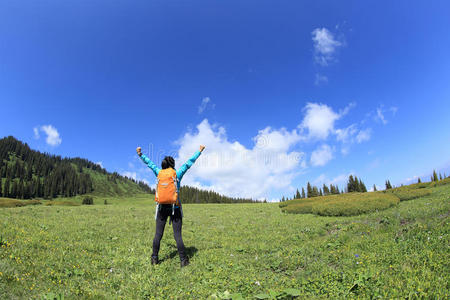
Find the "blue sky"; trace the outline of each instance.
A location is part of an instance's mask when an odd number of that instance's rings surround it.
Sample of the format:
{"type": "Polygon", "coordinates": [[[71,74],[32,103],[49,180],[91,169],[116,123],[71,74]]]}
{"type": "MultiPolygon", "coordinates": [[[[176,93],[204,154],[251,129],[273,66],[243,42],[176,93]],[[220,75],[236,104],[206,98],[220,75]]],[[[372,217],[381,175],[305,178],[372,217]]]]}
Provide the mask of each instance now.
{"type": "Polygon", "coordinates": [[[203,143],[207,148],[198,163],[183,179],[184,183],[212,189],[229,195],[273,199],[288,195],[308,182],[344,184],[347,176],[353,172],[367,184],[382,187],[386,179],[397,185],[419,176],[427,176],[434,168],[450,174],[450,38],[448,34],[450,4],[446,1],[324,1],[217,1],[1,1],[0,9],[0,136],[12,135],[38,150],[70,157],[79,156],[102,164],[108,171],[115,171],[154,183],[153,175],[136,158],[135,149],[139,144],[157,163],[166,152],[177,158],[177,166],[203,143]]]}

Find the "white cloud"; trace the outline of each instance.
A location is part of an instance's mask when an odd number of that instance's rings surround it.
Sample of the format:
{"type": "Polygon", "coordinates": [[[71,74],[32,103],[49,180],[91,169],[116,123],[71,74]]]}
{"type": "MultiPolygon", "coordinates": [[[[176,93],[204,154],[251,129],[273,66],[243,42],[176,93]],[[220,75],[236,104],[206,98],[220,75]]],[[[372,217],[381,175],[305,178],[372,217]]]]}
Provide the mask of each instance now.
{"type": "Polygon", "coordinates": [[[361,130],[356,137],[357,144],[358,143],[362,143],[362,142],[370,140],[371,136],[371,130],[370,128],[366,128],[368,129],[361,130]]]}
{"type": "Polygon", "coordinates": [[[198,112],[199,114],[203,113],[206,109],[209,103],[209,107],[213,109],[214,109],[215,105],[216,104],[211,104],[211,99],[208,97],[204,97],[206,98],[203,98],[201,103],[199,107],[198,108],[198,112]]]}
{"type": "Polygon", "coordinates": [[[325,139],[328,137],[329,133],[334,131],[334,125],[335,121],[339,119],[340,115],[334,112],[332,108],[324,104],[311,103],[307,103],[304,109],[305,113],[305,116],[302,123],[299,127],[308,129],[309,135],[310,138],[321,139],[325,139]]]}
{"type": "Polygon", "coordinates": [[[46,139],[46,143],[51,146],[57,146],[61,144],[62,140],[59,133],[57,129],[51,125],[45,125],[41,126],[38,126],[33,128],[35,140],[40,138],[40,136],[39,132],[42,131],[47,135],[46,139]]]}
{"type": "Polygon", "coordinates": [[[342,117],[348,114],[350,110],[356,106],[356,103],[354,102],[350,102],[345,108],[340,110],[339,113],[340,117],[342,117]]]}
{"type": "Polygon", "coordinates": [[[372,130],[369,128],[365,128],[367,129],[362,130],[361,129],[356,137],[356,141],[359,145],[360,144],[369,140],[372,134],[372,130]]]}
{"type": "Polygon", "coordinates": [[[397,112],[398,110],[398,107],[390,107],[390,109],[389,109],[394,116],[397,112]]]}
{"type": "Polygon", "coordinates": [[[304,138],[295,130],[290,132],[284,128],[282,128],[279,130],[275,130],[270,127],[266,127],[265,129],[259,131],[257,135],[253,139],[255,146],[265,151],[278,152],[286,152],[290,147],[298,142],[304,138]]]}
{"type": "Polygon", "coordinates": [[[302,138],[296,130],[290,131],[283,128],[279,130],[268,127],[260,131],[253,139],[254,143],[253,147],[248,148],[237,141],[230,141],[227,136],[225,128],[210,124],[206,118],[197,127],[195,132],[188,132],[177,142],[180,146],[176,160],[178,165],[184,163],[198,148],[202,144],[206,145],[205,151],[183,180],[183,184],[210,189],[225,195],[237,197],[268,198],[270,193],[274,190],[282,190],[289,189],[292,181],[305,167],[304,153],[288,150],[302,138]]]}
{"type": "Polygon", "coordinates": [[[382,107],[380,107],[376,109],[376,114],[377,112],[375,119],[381,121],[385,126],[388,123],[384,116],[383,112],[382,107]]]}
{"type": "Polygon", "coordinates": [[[324,75],[318,74],[318,72],[315,76],[315,82],[314,82],[316,86],[318,86],[322,84],[323,82],[324,84],[328,83],[328,77],[324,75]]]}
{"type": "Polygon", "coordinates": [[[131,178],[135,180],[137,179],[137,173],[135,172],[126,171],[121,173],[122,176],[127,176],[125,177],[131,178]]]}
{"type": "Polygon", "coordinates": [[[323,145],[312,152],[310,161],[312,166],[323,166],[328,163],[332,158],[333,160],[333,151],[332,149],[329,145],[325,144],[323,145]]]}
{"type": "Polygon", "coordinates": [[[314,53],[315,61],[319,64],[323,66],[327,66],[329,62],[334,61],[334,54],[337,48],[342,46],[343,43],[335,39],[333,34],[329,30],[325,28],[317,28],[312,31],[312,38],[314,46],[314,53]]]}
{"type": "Polygon", "coordinates": [[[388,109],[385,109],[383,105],[381,105],[376,109],[376,113],[373,117],[375,121],[380,122],[385,125],[389,122],[388,121],[386,118],[386,113],[388,113],[390,112],[392,116],[395,116],[398,110],[398,107],[393,106],[388,109]]]}
{"type": "Polygon", "coordinates": [[[356,134],[357,130],[356,124],[353,124],[345,128],[340,129],[336,129],[334,133],[336,134],[336,138],[338,141],[346,143],[351,142],[351,139],[352,141],[354,135],[356,134]]]}
{"type": "Polygon", "coordinates": [[[34,133],[34,137],[35,139],[39,139],[40,138],[39,129],[38,127],[34,127],[33,129],[34,133]]]}
{"type": "Polygon", "coordinates": [[[345,173],[338,175],[334,178],[330,179],[324,174],[319,175],[312,183],[312,184],[320,187],[324,184],[328,185],[332,184],[335,185],[342,186],[346,184],[350,175],[355,173],[349,172],[351,173],[345,173]]]}

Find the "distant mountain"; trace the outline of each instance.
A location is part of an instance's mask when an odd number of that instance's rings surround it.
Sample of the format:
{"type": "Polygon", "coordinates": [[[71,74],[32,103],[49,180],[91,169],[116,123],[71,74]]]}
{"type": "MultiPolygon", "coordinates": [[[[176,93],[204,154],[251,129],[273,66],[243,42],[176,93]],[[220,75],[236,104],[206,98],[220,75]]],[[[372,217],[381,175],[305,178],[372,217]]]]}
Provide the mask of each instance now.
{"type": "Polygon", "coordinates": [[[33,150],[26,144],[10,136],[0,139],[0,196],[19,199],[42,198],[52,199],[58,196],[69,197],[89,193],[105,196],[121,196],[154,192],[147,184],[122,176],[116,172],[110,173],[100,166],[86,159],[80,158],[65,158],[33,150]]]}

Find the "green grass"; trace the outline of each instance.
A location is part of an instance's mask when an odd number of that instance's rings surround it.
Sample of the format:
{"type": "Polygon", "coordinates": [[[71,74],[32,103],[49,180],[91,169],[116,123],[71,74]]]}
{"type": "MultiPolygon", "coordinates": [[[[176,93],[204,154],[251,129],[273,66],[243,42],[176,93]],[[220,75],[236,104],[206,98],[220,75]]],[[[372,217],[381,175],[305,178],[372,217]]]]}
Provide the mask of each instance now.
{"type": "Polygon", "coordinates": [[[311,214],[286,214],[281,212],[277,204],[193,204],[184,206],[183,238],[191,259],[191,265],[181,270],[171,227],[167,225],[160,252],[161,265],[150,265],[152,241],[155,228],[153,199],[146,195],[129,198],[107,198],[109,205],[103,205],[104,198],[96,197],[92,206],[29,206],[0,210],[0,299],[21,299],[40,298],[50,293],[64,295],[66,299],[168,299],[182,298],[205,299],[211,296],[226,296],[235,293],[250,299],[259,294],[274,295],[289,288],[301,292],[301,298],[418,298],[449,299],[450,263],[449,243],[450,184],[432,188],[432,194],[404,202],[382,211],[351,217],[324,217],[311,214]]]}
{"type": "Polygon", "coordinates": [[[404,201],[422,197],[426,196],[431,194],[432,191],[428,188],[426,189],[400,189],[392,190],[392,194],[398,197],[400,201],[404,201]]]}
{"type": "Polygon", "coordinates": [[[399,203],[400,201],[398,197],[392,193],[373,192],[371,193],[348,193],[344,194],[323,196],[303,199],[297,199],[284,202],[279,204],[283,212],[302,214],[306,214],[310,213],[323,216],[349,216],[372,212],[385,209],[393,206],[399,203]]]}

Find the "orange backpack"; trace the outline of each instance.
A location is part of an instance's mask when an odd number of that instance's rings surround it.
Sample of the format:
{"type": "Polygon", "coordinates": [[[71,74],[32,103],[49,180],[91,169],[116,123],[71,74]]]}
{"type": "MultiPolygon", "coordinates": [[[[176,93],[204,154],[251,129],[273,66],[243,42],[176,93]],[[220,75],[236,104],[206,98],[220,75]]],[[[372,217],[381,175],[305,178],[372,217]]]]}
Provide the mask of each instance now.
{"type": "Polygon", "coordinates": [[[177,178],[176,171],[171,168],[161,169],[157,177],[157,183],[155,201],[161,204],[178,204],[178,199],[177,178]]]}

